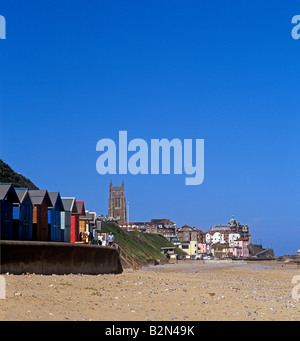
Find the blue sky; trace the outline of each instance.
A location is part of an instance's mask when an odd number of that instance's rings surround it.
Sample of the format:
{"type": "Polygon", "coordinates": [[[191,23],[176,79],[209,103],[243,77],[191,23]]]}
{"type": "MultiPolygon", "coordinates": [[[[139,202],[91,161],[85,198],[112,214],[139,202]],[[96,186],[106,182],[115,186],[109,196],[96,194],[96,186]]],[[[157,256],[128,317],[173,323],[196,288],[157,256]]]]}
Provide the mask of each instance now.
{"type": "Polygon", "coordinates": [[[300,13],[300,1],[154,1],[26,1],[1,2],[0,13],[6,17],[6,40],[0,40],[0,90],[1,158],[15,170],[30,178],[37,186],[85,201],[87,208],[107,215],[109,182],[119,186],[124,178],[127,199],[130,203],[130,221],[146,221],[152,218],[170,218],[180,226],[187,224],[208,231],[213,225],[226,223],[234,215],[239,222],[249,225],[253,241],[274,249],[276,255],[295,253],[300,246],[300,187],[299,183],[300,165],[300,116],[299,85],[300,63],[300,40],[291,39],[292,17],[300,13]],[[128,131],[128,139],[141,138],[149,142],[153,138],[205,139],[205,180],[200,186],[185,186],[184,175],[99,175],[96,170],[97,153],[96,146],[99,139],[110,138],[117,142],[120,129],[128,131]]]}

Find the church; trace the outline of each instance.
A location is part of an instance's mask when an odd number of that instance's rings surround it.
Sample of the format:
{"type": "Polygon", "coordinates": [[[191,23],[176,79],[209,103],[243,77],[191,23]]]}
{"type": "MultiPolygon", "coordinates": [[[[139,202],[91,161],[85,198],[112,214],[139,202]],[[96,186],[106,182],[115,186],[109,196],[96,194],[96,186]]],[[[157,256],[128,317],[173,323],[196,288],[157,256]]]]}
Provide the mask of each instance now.
{"type": "Polygon", "coordinates": [[[113,187],[112,182],[111,180],[110,185],[109,206],[108,212],[108,216],[117,219],[119,223],[126,223],[127,221],[126,199],[125,194],[124,181],[122,181],[122,186],[120,187],[113,187]]]}

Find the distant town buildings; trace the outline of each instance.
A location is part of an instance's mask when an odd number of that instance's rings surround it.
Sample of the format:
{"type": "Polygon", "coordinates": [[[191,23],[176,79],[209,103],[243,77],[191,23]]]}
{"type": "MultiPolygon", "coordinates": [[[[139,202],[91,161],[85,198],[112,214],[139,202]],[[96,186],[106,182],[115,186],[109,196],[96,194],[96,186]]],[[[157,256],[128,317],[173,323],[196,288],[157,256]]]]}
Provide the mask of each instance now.
{"type": "Polygon", "coordinates": [[[123,223],[119,223],[120,227],[129,231],[135,230],[147,233],[159,234],[163,236],[172,242],[177,241],[176,228],[176,224],[170,220],[168,219],[153,219],[149,222],[141,222],[123,223]]]}
{"type": "Polygon", "coordinates": [[[119,223],[120,227],[129,231],[135,230],[146,233],[153,233],[162,235],[169,240],[176,246],[182,249],[191,257],[200,257],[211,256],[217,258],[246,258],[255,255],[274,256],[272,250],[266,250],[260,245],[253,246],[251,243],[251,236],[249,232],[249,228],[247,224],[243,225],[232,216],[229,222],[223,225],[214,225],[207,233],[197,228],[186,225],[179,228],[169,219],[153,219],[149,222],[141,222],[119,223]]]}

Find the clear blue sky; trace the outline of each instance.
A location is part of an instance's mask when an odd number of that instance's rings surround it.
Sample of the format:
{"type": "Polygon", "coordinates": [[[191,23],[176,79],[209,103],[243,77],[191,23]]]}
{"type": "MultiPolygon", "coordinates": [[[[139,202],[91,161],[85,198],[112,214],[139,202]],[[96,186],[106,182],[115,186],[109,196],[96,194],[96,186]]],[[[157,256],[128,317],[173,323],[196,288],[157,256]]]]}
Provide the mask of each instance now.
{"type": "Polygon", "coordinates": [[[300,13],[300,1],[155,1],[73,1],[7,1],[1,3],[0,14],[6,17],[7,40],[0,40],[0,62],[1,158],[15,170],[30,178],[39,188],[60,192],[62,196],[72,196],[85,201],[87,209],[107,215],[109,182],[119,186],[124,178],[127,199],[130,203],[130,221],[146,221],[152,218],[170,218],[180,226],[187,224],[208,231],[213,225],[227,223],[233,214],[243,224],[249,225],[253,241],[274,249],[276,255],[295,253],[300,246],[300,156],[300,104],[299,97],[300,55],[300,40],[292,40],[292,17],[300,13]],[[96,144],[99,139],[110,138],[117,140],[119,130],[127,130],[129,139],[141,138],[149,142],[153,138],[205,139],[205,179],[201,186],[185,186],[184,175],[99,175],[96,170],[96,144]]]}

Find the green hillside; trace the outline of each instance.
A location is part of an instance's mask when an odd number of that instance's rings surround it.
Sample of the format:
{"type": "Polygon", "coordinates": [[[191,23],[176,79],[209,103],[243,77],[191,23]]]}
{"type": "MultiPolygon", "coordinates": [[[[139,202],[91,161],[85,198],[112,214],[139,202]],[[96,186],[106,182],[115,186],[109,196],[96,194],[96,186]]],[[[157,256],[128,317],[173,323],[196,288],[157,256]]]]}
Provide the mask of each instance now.
{"type": "Polygon", "coordinates": [[[0,161],[0,183],[12,183],[16,187],[23,188],[27,188],[31,190],[35,190],[39,188],[38,187],[34,185],[31,181],[22,175],[17,173],[7,164],[1,160],[0,161]]]}
{"type": "MultiPolygon", "coordinates": [[[[163,236],[155,234],[151,234],[135,231],[128,231],[120,229],[118,225],[108,222],[102,222],[101,229],[102,233],[108,233],[111,231],[115,237],[115,242],[123,248],[132,258],[137,259],[158,259],[162,260],[167,258],[161,253],[161,247],[170,247],[175,246],[163,236]]],[[[187,254],[179,248],[176,248],[176,254],[187,254]]]]}

